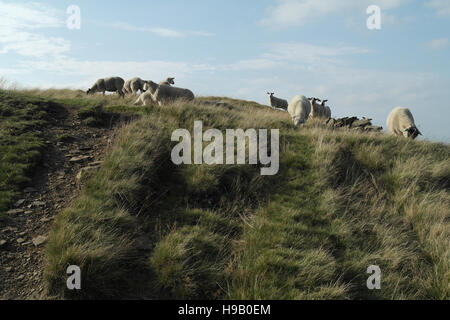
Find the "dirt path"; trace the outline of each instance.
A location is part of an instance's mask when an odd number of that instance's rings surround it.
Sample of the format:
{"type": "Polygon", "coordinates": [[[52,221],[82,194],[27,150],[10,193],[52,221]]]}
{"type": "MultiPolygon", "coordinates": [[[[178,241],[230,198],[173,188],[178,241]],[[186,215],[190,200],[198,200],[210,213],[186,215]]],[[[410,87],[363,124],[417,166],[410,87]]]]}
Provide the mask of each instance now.
{"type": "Polygon", "coordinates": [[[49,129],[48,143],[40,166],[35,169],[35,173],[31,183],[24,190],[20,199],[9,212],[9,218],[5,227],[0,227],[0,239],[3,243],[0,247],[0,299],[46,299],[46,288],[43,276],[44,264],[44,257],[43,253],[47,236],[56,215],[63,209],[81,192],[76,177],[80,169],[98,161],[102,161],[108,146],[113,141],[115,129],[120,122],[108,128],[95,128],[82,125],[76,114],[77,109],[68,107],[66,114],[55,120],[49,129]],[[65,142],[59,141],[63,134],[65,142]]]}

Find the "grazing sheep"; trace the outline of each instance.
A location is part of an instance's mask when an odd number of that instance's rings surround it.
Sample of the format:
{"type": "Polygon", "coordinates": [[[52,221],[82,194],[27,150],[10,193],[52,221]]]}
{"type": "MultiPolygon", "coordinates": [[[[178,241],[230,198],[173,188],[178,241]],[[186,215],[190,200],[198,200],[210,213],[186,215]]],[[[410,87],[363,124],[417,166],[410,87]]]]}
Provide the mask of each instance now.
{"type": "Polygon", "coordinates": [[[296,95],[296,96],[292,98],[288,106],[288,111],[291,116],[295,126],[297,126],[306,122],[310,114],[311,110],[311,104],[305,96],[301,95],[296,95]]]}
{"type": "Polygon", "coordinates": [[[117,92],[120,96],[124,98],[124,94],[123,89],[125,81],[122,78],[118,77],[111,77],[109,78],[99,79],[94,85],[94,86],[87,90],[86,94],[93,94],[97,92],[103,92],[104,96],[106,91],[111,92],[117,92]]]}
{"type": "Polygon", "coordinates": [[[281,99],[274,96],[274,93],[268,93],[270,92],[266,93],[269,95],[269,102],[271,106],[271,107],[276,108],[286,109],[288,108],[288,104],[287,100],[281,99]]]}
{"type": "Polygon", "coordinates": [[[124,93],[127,94],[138,94],[138,93],[140,89],[141,93],[145,92],[144,85],[145,87],[146,81],[138,77],[136,77],[126,81],[124,87],[124,93]]]}
{"type": "Polygon", "coordinates": [[[159,85],[166,85],[170,86],[175,84],[174,80],[176,79],[174,78],[168,78],[165,80],[160,82],[159,85]]]}
{"type": "Polygon", "coordinates": [[[190,90],[182,88],[174,87],[166,85],[159,85],[149,80],[147,87],[152,94],[152,99],[160,105],[179,99],[183,99],[189,101],[194,100],[195,96],[190,90]]]}
{"type": "Polygon", "coordinates": [[[408,108],[397,107],[390,113],[387,119],[387,124],[388,132],[395,135],[400,136],[402,135],[407,138],[415,139],[419,135],[423,135],[418,129],[415,124],[414,118],[412,114],[408,108]]]}

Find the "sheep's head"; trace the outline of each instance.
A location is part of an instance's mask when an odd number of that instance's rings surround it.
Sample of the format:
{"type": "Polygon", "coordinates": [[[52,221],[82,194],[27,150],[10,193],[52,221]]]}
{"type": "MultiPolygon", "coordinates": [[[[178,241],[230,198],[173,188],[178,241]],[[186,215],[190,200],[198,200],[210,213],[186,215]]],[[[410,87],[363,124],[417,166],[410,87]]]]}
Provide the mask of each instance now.
{"type": "Polygon", "coordinates": [[[86,92],[87,95],[93,94],[92,89],[88,89],[86,92]]]}
{"type": "Polygon", "coordinates": [[[328,102],[328,100],[322,100],[321,102],[321,106],[325,106],[326,102],[328,102]]]}
{"type": "Polygon", "coordinates": [[[418,129],[418,128],[414,126],[409,128],[408,127],[405,131],[404,129],[403,135],[407,138],[410,138],[414,140],[415,139],[419,136],[417,135],[422,135],[422,134],[418,129]]]}
{"type": "Polygon", "coordinates": [[[169,84],[174,85],[175,83],[174,79],[175,81],[175,78],[168,78],[167,80],[169,84]]]}
{"type": "Polygon", "coordinates": [[[267,92],[267,94],[271,97],[275,94],[273,93],[267,92]]]}
{"type": "Polygon", "coordinates": [[[292,116],[292,119],[295,127],[299,126],[304,123],[305,123],[305,120],[302,120],[300,116],[292,116]]]}

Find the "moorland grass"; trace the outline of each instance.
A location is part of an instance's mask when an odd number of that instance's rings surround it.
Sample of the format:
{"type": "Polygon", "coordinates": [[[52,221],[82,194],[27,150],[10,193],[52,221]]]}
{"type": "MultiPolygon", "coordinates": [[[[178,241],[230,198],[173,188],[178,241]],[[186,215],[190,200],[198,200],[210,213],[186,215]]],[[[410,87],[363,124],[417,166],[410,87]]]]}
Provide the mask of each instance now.
{"type": "Polygon", "coordinates": [[[382,134],[359,133],[346,130],[331,130],[316,122],[293,129],[288,115],[250,102],[219,97],[203,97],[191,102],[141,108],[132,107],[133,97],[122,100],[109,96],[82,97],[81,92],[55,91],[35,93],[45,98],[81,100],[79,107],[92,107],[101,103],[103,110],[141,114],[140,118],[121,130],[100,171],[90,178],[80,197],[57,217],[48,242],[46,276],[50,294],[58,298],[245,299],[446,299],[450,297],[449,216],[450,146],[424,141],[411,141],[382,134]],[[185,128],[191,131],[195,120],[203,120],[204,129],[261,128],[280,128],[280,173],[273,177],[261,177],[258,165],[220,166],[174,166],[170,160],[170,134],[174,129],[185,128]],[[83,291],[67,292],[65,270],[69,264],[79,265],[83,273],[83,291]],[[382,272],[382,290],[368,290],[366,283],[369,265],[379,265],[382,272]],[[219,107],[210,101],[227,102],[227,108],[219,107]]]}

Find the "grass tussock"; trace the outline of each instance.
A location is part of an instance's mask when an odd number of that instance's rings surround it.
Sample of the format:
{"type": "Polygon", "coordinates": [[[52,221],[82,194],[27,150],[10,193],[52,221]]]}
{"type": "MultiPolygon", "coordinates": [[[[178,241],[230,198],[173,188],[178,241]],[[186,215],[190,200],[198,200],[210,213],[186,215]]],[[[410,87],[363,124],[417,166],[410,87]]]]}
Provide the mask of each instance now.
{"type": "Polygon", "coordinates": [[[422,141],[410,141],[381,134],[359,133],[346,130],[330,130],[316,123],[294,129],[287,114],[246,101],[204,96],[191,102],[180,102],[165,106],[133,107],[133,96],[121,101],[115,96],[85,96],[84,92],[49,90],[32,94],[85,108],[79,114],[101,111],[140,114],[141,118],[122,129],[102,168],[89,179],[81,196],[56,219],[47,247],[46,275],[50,293],[60,298],[274,299],[446,299],[450,298],[449,214],[450,146],[422,141]],[[280,173],[273,177],[262,177],[258,166],[249,165],[219,166],[200,165],[174,166],[169,158],[174,142],[169,141],[173,129],[184,128],[192,132],[194,120],[203,120],[204,130],[215,128],[222,131],[235,128],[280,129],[280,173]],[[66,269],[71,263],[81,267],[84,287],[79,293],[66,291],[66,269]],[[380,266],[382,273],[382,290],[367,290],[367,270],[371,264],[380,266]]]}

